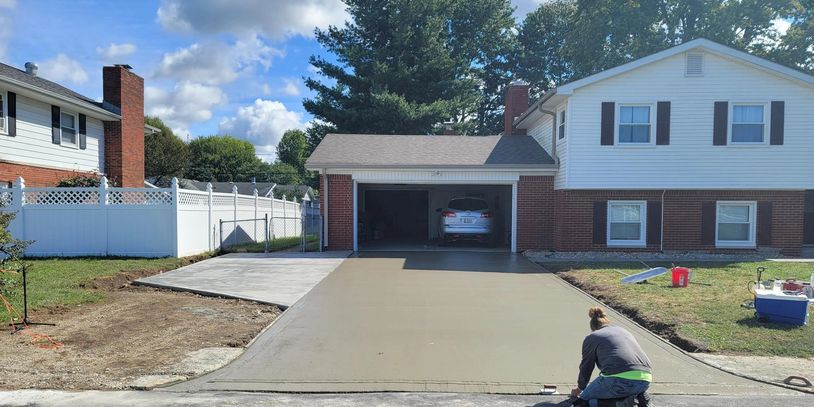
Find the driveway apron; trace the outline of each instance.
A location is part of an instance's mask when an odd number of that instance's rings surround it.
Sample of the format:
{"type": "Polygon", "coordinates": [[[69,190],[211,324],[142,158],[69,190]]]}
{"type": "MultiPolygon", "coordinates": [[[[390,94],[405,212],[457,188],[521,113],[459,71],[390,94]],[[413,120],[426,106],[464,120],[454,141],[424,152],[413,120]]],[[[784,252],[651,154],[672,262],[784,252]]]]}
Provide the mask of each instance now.
{"type": "MultiPolygon", "coordinates": [[[[542,384],[556,384],[562,394],[575,385],[583,337],[589,333],[587,311],[598,303],[522,256],[502,253],[445,252],[413,252],[409,253],[370,253],[347,259],[253,342],[241,358],[220,370],[166,390],[230,390],[296,392],[342,392],[411,391],[507,393],[538,393],[542,384]]],[[[654,393],[675,394],[785,394],[787,390],[749,381],[704,365],[612,311],[611,320],[631,331],[654,363],[654,393]]]]}

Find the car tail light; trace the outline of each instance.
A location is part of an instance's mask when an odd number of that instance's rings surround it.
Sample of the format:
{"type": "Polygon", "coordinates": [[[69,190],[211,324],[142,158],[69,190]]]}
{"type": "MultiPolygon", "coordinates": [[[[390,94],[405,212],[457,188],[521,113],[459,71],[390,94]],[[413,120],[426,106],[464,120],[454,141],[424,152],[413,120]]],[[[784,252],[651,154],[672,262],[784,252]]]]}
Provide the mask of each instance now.
{"type": "Polygon", "coordinates": [[[441,213],[442,217],[456,217],[456,216],[455,212],[449,211],[444,211],[441,213]]]}
{"type": "Polygon", "coordinates": [[[482,218],[490,218],[492,217],[492,213],[490,212],[482,212],[481,215],[482,218]]]}

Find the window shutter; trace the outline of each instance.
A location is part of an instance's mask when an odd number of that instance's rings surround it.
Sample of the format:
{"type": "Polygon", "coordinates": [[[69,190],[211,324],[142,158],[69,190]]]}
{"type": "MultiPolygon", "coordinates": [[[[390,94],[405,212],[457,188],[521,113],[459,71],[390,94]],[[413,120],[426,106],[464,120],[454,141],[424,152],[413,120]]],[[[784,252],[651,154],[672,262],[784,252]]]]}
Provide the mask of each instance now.
{"type": "Polygon", "coordinates": [[[607,240],[607,201],[593,202],[593,243],[602,245],[606,244],[607,240]]]}
{"type": "Polygon", "coordinates": [[[758,202],[757,205],[757,244],[760,246],[769,246],[773,243],[771,237],[772,231],[772,202],[758,202]]]}
{"type": "Polygon", "coordinates": [[[714,102],[714,116],[713,139],[713,145],[727,145],[728,123],[728,102],[714,102]]]}
{"type": "Polygon", "coordinates": [[[771,119],[770,142],[771,145],[784,145],[784,101],[771,101],[771,119]]]}
{"type": "Polygon", "coordinates": [[[52,144],[61,144],[60,114],[60,107],[51,105],[51,114],[52,136],[52,144]]]}
{"type": "Polygon", "coordinates": [[[83,114],[79,114],[79,148],[83,150],[86,149],[87,138],[86,133],[86,116],[83,114]]]}
{"type": "Polygon", "coordinates": [[[666,102],[657,102],[657,112],[656,135],[656,145],[670,145],[670,124],[671,102],[667,101],[666,102]]]}
{"type": "Polygon", "coordinates": [[[701,244],[707,246],[711,246],[715,245],[716,225],[716,215],[717,207],[716,202],[702,202],[701,215],[701,244]]]}
{"type": "Polygon", "coordinates": [[[614,145],[615,110],[615,102],[602,102],[601,111],[601,145],[614,145]]]}
{"type": "Polygon", "coordinates": [[[647,245],[656,245],[661,244],[662,220],[662,202],[656,201],[647,201],[647,219],[646,221],[647,245]]]}
{"type": "Polygon", "coordinates": [[[7,93],[8,98],[7,105],[8,103],[7,112],[7,125],[8,135],[12,137],[16,137],[16,93],[12,92],[7,93]]]}

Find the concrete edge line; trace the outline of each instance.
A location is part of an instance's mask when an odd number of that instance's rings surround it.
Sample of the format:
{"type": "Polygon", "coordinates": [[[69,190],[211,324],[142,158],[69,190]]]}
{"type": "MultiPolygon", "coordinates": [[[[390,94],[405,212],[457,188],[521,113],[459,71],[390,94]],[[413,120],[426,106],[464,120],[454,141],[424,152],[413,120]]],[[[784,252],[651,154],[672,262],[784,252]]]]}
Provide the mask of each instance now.
{"type": "Polygon", "coordinates": [[[580,288],[570,283],[561,277],[556,273],[552,272],[537,262],[533,262],[543,269],[552,274],[563,284],[574,289],[595,302],[614,312],[632,324],[642,329],[652,336],[656,338],[663,343],[671,347],[698,362],[702,364],[713,368],[717,370],[734,376],[753,381],[774,386],[796,391],[796,392],[806,394],[811,394],[810,392],[791,386],[785,384],[777,383],[750,376],[742,373],[727,370],[696,357],[691,353],[684,350],[631,319],[619,311],[594,297],[580,288]]]}
{"type": "Polygon", "coordinates": [[[202,296],[220,298],[233,299],[253,302],[263,304],[276,306],[282,310],[283,312],[291,306],[288,305],[252,298],[234,295],[199,289],[182,287],[174,285],[167,285],[159,283],[140,281],[137,280],[130,283],[133,285],[164,289],[177,292],[187,292],[197,294],[202,296]]]}

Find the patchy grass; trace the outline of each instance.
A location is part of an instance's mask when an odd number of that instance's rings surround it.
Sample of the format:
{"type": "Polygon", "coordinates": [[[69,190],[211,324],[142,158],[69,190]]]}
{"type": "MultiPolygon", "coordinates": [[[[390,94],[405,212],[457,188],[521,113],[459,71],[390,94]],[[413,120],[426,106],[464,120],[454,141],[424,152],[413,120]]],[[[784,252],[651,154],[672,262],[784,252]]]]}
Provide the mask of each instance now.
{"type": "MultiPolygon", "coordinates": [[[[269,243],[269,251],[271,252],[284,250],[299,246],[301,243],[301,237],[285,237],[271,240],[269,243]]],[[[248,243],[224,248],[224,252],[235,252],[262,253],[265,249],[265,244],[262,242],[258,243],[248,243]]],[[[307,235],[307,251],[318,251],[319,249],[318,236],[314,235],[307,235]]]]}
{"type": "MultiPolygon", "coordinates": [[[[27,274],[28,288],[28,303],[31,310],[46,307],[58,307],[102,301],[105,297],[104,291],[98,289],[100,285],[123,284],[132,279],[180,267],[209,256],[199,256],[187,258],[131,259],[127,258],[74,258],[26,259],[30,267],[27,274]]],[[[22,315],[23,309],[23,297],[22,274],[16,272],[0,271],[0,292],[22,315]]],[[[0,304],[0,325],[7,326],[11,317],[6,308],[0,304]]]]}
{"type": "MultiPolygon", "coordinates": [[[[622,285],[620,281],[624,274],[635,274],[647,268],[637,263],[544,263],[545,267],[594,296],[686,350],[755,355],[814,357],[814,323],[803,327],[758,322],[754,316],[754,310],[741,307],[742,303],[753,298],[747,285],[756,278],[756,267],[761,266],[767,267],[763,279],[777,279],[794,278],[807,282],[814,271],[814,264],[763,262],[759,263],[712,263],[682,264],[695,272],[688,288],[672,288],[670,273],[654,278],[643,284],[622,285]]],[[[651,267],[662,266],[670,268],[670,264],[651,263],[651,267]]]]}

